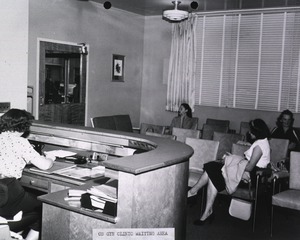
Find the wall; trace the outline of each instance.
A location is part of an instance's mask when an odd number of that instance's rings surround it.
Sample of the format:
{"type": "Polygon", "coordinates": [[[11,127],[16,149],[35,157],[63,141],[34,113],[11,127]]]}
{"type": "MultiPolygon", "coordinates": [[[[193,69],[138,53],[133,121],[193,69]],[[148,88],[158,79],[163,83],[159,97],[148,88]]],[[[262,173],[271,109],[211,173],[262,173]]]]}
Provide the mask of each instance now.
{"type": "MultiPolygon", "coordinates": [[[[194,116],[199,118],[199,125],[201,128],[204,122],[205,124],[206,118],[225,119],[230,120],[230,128],[235,129],[238,133],[240,126],[240,122],[244,121],[247,122],[252,119],[259,118],[263,119],[271,129],[275,126],[277,118],[280,114],[277,112],[268,111],[248,110],[243,109],[225,108],[212,107],[202,106],[196,106],[194,116]]],[[[295,115],[296,120],[294,126],[300,126],[300,117],[295,115]]]]}
{"type": "Polygon", "coordinates": [[[30,0],[29,17],[29,70],[28,79],[29,85],[33,85],[37,90],[37,38],[43,38],[76,43],[86,42],[89,46],[88,65],[87,106],[87,125],[90,125],[89,117],[119,114],[130,114],[134,126],[138,126],[140,117],[141,90],[143,66],[143,49],[144,17],[134,14],[112,8],[108,10],[104,9],[102,4],[89,1],[82,1],[66,0],[62,1],[48,0],[30,0]],[[112,54],[118,54],[125,55],[125,82],[111,82],[112,54]]]}
{"type": "Polygon", "coordinates": [[[1,5],[0,12],[0,30],[1,34],[0,43],[0,86],[0,102],[11,102],[11,108],[27,109],[27,102],[26,98],[27,92],[28,52],[28,0],[18,1],[20,0],[10,0],[1,5]]]}
{"type": "Polygon", "coordinates": [[[143,79],[142,91],[141,112],[141,122],[152,123],[163,125],[169,125],[175,113],[166,112],[165,109],[166,103],[167,83],[168,61],[170,53],[171,43],[171,24],[163,20],[161,16],[152,16],[150,17],[146,17],[145,22],[144,45],[144,56],[143,79]]]}
{"type": "MultiPolygon", "coordinates": [[[[0,39],[1,46],[0,51],[0,101],[10,101],[13,107],[26,108],[26,87],[28,74],[28,84],[34,86],[37,90],[37,38],[43,38],[76,43],[86,42],[89,46],[89,62],[87,96],[87,121],[91,116],[129,113],[135,126],[139,126],[140,122],[145,122],[165,125],[169,125],[176,113],[166,112],[165,108],[167,88],[166,81],[167,64],[170,52],[171,40],[171,24],[165,21],[159,16],[144,18],[140,16],[115,9],[105,10],[101,5],[96,3],[67,0],[62,1],[48,0],[30,0],[28,10],[28,0],[10,0],[0,8],[0,30],[4,37],[0,39]],[[113,53],[125,55],[125,83],[111,82],[111,57],[113,53]]],[[[212,118],[229,119],[231,123],[231,128],[238,130],[240,121],[248,121],[259,116],[264,119],[270,127],[274,126],[278,112],[272,112],[197,106],[193,115],[199,117],[199,126],[203,124],[208,117],[212,118]]],[[[295,114],[295,126],[300,126],[300,114],[295,114]]],[[[89,120],[86,125],[90,125],[89,120]]]]}
{"type": "MultiPolygon", "coordinates": [[[[163,65],[165,60],[169,58],[171,43],[171,24],[161,19],[160,15],[155,17],[146,17],[145,23],[144,46],[144,61],[143,84],[142,91],[141,114],[141,122],[163,125],[169,125],[173,117],[177,115],[176,113],[165,111],[166,99],[167,92],[166,77],[165,70],[163,65]]],[[[242,109],[224,108],[201,106],[196,106],[193,115],[199,118],[199,127],[200,129],[207,118],[226,119],[230,120],[230,128],[239,131],[240,121],[250,121],[251,119],[260,118],[264,119],[270,128],[274,128],[279,112],[248,110],[242,109]]],[[[294,126],[300,126],[300,113],[294,115],[295,119],[294,126]]]]}

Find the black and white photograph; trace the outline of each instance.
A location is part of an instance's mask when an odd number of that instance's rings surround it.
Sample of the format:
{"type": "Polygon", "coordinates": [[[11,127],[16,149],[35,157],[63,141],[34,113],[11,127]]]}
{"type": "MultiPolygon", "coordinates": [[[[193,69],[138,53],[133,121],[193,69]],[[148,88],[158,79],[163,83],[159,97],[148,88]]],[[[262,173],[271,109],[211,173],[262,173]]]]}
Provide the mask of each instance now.
{"type": "Polygon", "coordinates": [[[113,60],[112,64],[113,68],[112,73],[112,81],[118,81],[123,82],[124,80],[124,64],[125,56],[114,54],[113,53],[112,62],[113,60]]]}
{"type": "Polygon", "coordinates": [[[254,240],[300,240],[300,0],[0,0],[0,45],[0,240],[254,240]]]}

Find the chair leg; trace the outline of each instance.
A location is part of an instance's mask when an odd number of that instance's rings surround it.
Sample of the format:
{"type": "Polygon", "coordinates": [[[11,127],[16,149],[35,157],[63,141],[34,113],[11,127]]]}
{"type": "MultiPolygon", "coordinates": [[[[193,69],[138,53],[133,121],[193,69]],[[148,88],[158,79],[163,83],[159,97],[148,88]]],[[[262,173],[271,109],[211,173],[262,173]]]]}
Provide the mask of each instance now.
{"type": "Polygon", "coordinates": [[[258,200],[258,192],[259,184],[260,176],[258,175],[257,174],[256,185],[254,200],[254,211],[253,216],[254,214],[253,219],[253,224],[252,228],[253,232],[255,232],[256,218],[257,205],[258,203],[257,204],[258,200]]]}
{"type": "Polygon", "coordinates": [[[273,220],[274,212],[273,214],[274,208],[272,204],[271,208],[271,212],[270,227],[270,235],[272,238],[273,228],[273,220]]]}
{"type": "Polygon", "coordinates": [[[272,197],[275,193],[276,181],[276,177],[274,177],[272,183],[273,181],[272,197]]]}
{"type": "Polygon", "coordinates": [[[279,181],[278,188],[278,192],[281,192],[281,183],[279,181]]]}
{"type": "Polygon", "coordinates": [[[256,218],[257,203],[257,199],[256,197],[254,204],[254,213],[253,220],[252,231],[255,232],[256,218]]]}

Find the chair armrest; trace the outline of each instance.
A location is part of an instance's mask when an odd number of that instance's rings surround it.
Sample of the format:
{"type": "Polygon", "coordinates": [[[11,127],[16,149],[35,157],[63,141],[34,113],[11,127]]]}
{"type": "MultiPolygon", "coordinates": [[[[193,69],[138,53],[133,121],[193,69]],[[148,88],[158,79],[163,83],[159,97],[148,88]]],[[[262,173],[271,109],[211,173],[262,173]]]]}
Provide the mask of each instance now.
{"type": "Polygon", "coordinates": [[[289,174],[290,175],[288,171],[280,171],[278,172],[273,172],[272,177],[272,178],[279,179],[289,178],[289,174]]]}
{"type": "Polygon", "coordinates": [[[272,197],[275,193],[277,181],[279,181],[279,190],[278,190],[280,193],[281,186],[280,188],[281,183],[289,179],[289,172],[287,171],[280,171],[276,172],[273,172],[271,179],[272,181],[272,197]]]}
{"type": "Polygon", "coordinates": [[[272,176],[272,169],[268,168],[264,168],[266,169],[261,169],[256,172],[256,175],[259,175],[261,177],[268,177],[272,176]]]}

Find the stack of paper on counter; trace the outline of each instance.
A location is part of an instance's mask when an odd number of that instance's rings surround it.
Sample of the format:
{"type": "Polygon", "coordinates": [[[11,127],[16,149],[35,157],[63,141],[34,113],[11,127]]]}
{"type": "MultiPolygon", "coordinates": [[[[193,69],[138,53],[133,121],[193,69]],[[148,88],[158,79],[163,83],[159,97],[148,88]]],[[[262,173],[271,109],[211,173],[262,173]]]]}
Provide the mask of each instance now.
{"type": "Polygon", "coordinates": [[[107,203],[103,200],[93,195],[90,196],[91,201],[91,205],[95,208],[97,208],[103,210],[105,206],[105,203],[107,203]]]}
{"type": "Polygon", "coordinates": [[[65,198],[66,201],[76,201],[76,200],[80,201],[81,195],[87,192],[85,190],[69,189],[68,192],[68,196],[66,197],[65,198]]]}
{"type": "MultiPolygon", "coordinates": [[[[117,189],[115,185],[114,187],[114,184],[107,183],[105,184],[94,186],[87,190],[88,193],[102,200],[114,203],[118,202],[117,201],[117,189]]],[[[113,183],[114,181],[110,182],[113,183]]]]}
{"type": "Polygon", "coordinates": [[[84,194],[87,192],[83,190],[71,189],[69,189],[68,192],[68,196],[64,198],[65,202],[66,200],[70,206],[79,207],[80,207],[80,202],[82,194],[84,194]]]}
{"type": "Polygon", "coordinates": [[[69,205],[79,207],[90,209],[95,211],[104,213],[112,216],[116,216],[117,210],[117,188],[118,180],[113,180],[105,183],[105,184],[93,186],[86,190],[68,189],[68,195],[65,199],[69,205]]]}

